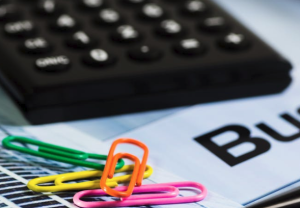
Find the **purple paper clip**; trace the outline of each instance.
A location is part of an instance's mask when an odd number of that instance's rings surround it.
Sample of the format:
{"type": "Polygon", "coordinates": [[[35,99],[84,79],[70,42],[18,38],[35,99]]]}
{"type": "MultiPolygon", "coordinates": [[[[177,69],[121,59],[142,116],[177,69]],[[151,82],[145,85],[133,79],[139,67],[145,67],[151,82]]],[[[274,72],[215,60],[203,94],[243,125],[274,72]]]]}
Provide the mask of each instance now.
{"type": "MultiPolygon", "coordinates": [[[[138,206],[155,205],[162,205],[173,204],[188,203],[197,202],[203,200],[207,194],[207,190],[202,184],[194,182],[171,182],[173,183],[153,184],[147,185],[143,185],[139,187],[134,187],[133,193],[144,193],[159,192],[155,194],[133,195],[126,198],[121,198],[120,201],[112,201],[90,202],[82,201],[81,198],[88,196],[103,196],[107,195],[104,191],[100,189],[94,190],[89,190],[78,192],[73,198],[74,203],[78,206],[87,208],[116,207],[138,206]],[[182,197],[178,197],[179,192],[178,188],[196,188],[202,192],[198,194],[193,196],[182,197]],[[165,191],[167,193],[161,193],[165,191]]],[[[127,190],[126,185],[121,187],[117,187],[116,190],[121,191],[127,190]]]]}

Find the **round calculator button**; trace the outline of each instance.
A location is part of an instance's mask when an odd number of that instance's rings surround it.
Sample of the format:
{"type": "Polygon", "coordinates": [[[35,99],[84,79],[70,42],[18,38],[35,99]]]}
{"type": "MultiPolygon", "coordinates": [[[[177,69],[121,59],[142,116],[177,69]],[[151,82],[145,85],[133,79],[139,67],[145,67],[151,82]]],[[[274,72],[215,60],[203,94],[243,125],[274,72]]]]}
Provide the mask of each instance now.
{"type": "Polygon", "coordinates": [[[131,59],[138,61],[154,61],[160,59],[162,56],[162,52],[159,50],[146,45],[142,45],[142,46],[129,50],[128,54],[131,59]]]}
{"type": "Polygon", "coordinates": [[[66,40],[67,47],[68,46],[72,48],[79,49],[84,49],[92,47],[97,43],[95,39],[92,38],[83,31],[79,31],[75,33],[70,37],[66,40]]]}
{"type": "Polygon", "coordinates": [[[152,3],[147,3],[149,4],[145,4],[142,8],[139,15],[140,17],[146,20],[159,20],[163,19],[166,15],[166,14],[163,8],[156,4],[152,3]]]}
{"type": "Polygon", "coordinates": [[[176,4],[179,3],[180,3],[184,0],[163,0],[164,2],[176,4]]]}
{"type": "Polygon", "coordinates": [[[192,38],[188,38],[190,39],[184,39],[180,41],[176,44],[174,46],[174,51],[178,54],[186,56],[192,56],[199,55],[205,53],[206,49],[206,48],[199,40],[192,38]]]}
{"type": "Polygon", "coordinates": [[[24,42],[21,46],[21,51],[28,54],[38,54],[38,55],[47,53],[51,51],[51,47],[48,41],[41,37],[37,37],[37,38],[28,39],[24,41],[24,42]]]}
{"type": "Polygon", "coordinates": [[[146,3],[150,1],[148,0],[120,0],[121,3],[128,6],[132,7],[133,6],[141,6],[146,3]]]}
{"type": "Polygon", "coordinates": [[[0,0],[0,5],[1,5],[9,3],[9,0],[0,0]]]}
{"type": "Polygon", "coordinates": [[[202,16],[208,13],[209,10],[207,4],[200,0],[190,0],[186,2],[183,5],[181,10],[184,15],[193,17],[197,17],[202,16]]]}
{"type": "Polygon", "coordinates": [[[217,44],[223,49],[231,51],[237,51],[244,50],[250,47],[250,42],[245,35],[238,33],[230,33],[225,36],[217,41],[217,44]]]}
{"type": "Polygon", "coordinates": [[[210,33],[218,33],[226,31],[229,29],[229,26],[225,19],[222,17],[218,17],[219,16],[215,17],[210,17],[203,20],[199,25],[199,27],[202,31],[210,33]]]}
{"type": "Polygon", "coordinates": [[[70,67],[70,63],[71,63],[69,58],[63,55],[59,55],[61,56],[56,56],[40,58],[35,61],[35,65],[37,68],[39,70],[43,72],[61,72],[66,70],[70,67]]]}
{"type": "Polygon", "coordinates": [[[9,4],[7,5],[1,5],[0,8],[0,22],[5,22],[9,21],[16,20],[21,17],[19,9],[14,5],[13,4],[9,4]]]}
{"type": "Polygon", "coordinates": [[[121,43],[131,43],[140,41],[142,38],[142,37],[139,31],[136,30],[133,26],[129,25],[122,25],[118,27],[115,32],[112,33],[111,37],[113,41],[121,43]]]}
{"type": "Polygon", "coordinates": [[[69,15],[67,14],[63,14],[59,16],[55,21],[50,24],[52,25],[50,25],[53,30],[61,32],[71,32],[75,30],[79,27],[79,25],[75,19],[69,15]]]}
{"type": "Polygon", "coordinates": [[[80,0],[79,7],[79,8],[87,10],[94,10],[96,11],[105,6],[105,0],[80,0]]]}
{"type": "Polygon", "coordinates": [[[95,22],[99,25],[104,26],[112,26],[119,25],[122,21],[120,14],[116,11],[112,9],[108,8],[100,11],[95,18],[95,22]]]}
{"type": "Polygon", "coordinates": [[[23,21],[19,21],[8,23],[5,24],[4,27],[5,34],[12,37],[27,37],[33,35],[35,32],[36,31],[34,26],[32,22],[28,20],[21,20],[23,21]]]}
{"type": "Polygon", "coordinates": [[[158,27],[157,29],[156,27],[156,33],[160,35],[161,36],[169,38],[177,37],[181,37],[185,33],[184,29],[181,24],[177,22],[174,20],[168,19],[170,20],[166,20],[162,21],[158,27]]]}
{"type": "Polygon", "coordinates": [[[37,14],[45,16],[52,16],[57,15],[63,11],[62,6],[58,4],[56,0],[40,0],[37,4],[36,8],[35,10],[37,14]]]}
{"type": "Polygon", "coordinates": [[[83,57],[83,61],[86,65],[94,67],[101,67],[110,65],[114,63],[115,62],[115,58],[106,51],[102,49],[92,49],[88,54],[83,57]]]}

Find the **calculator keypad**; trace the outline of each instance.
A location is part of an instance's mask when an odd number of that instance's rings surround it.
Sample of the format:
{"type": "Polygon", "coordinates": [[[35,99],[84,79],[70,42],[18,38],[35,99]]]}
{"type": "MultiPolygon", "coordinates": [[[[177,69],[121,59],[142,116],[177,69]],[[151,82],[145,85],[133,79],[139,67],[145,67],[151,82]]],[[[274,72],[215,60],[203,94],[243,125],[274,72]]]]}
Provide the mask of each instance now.
{"type": "Polygon", "coordinates": [[[16,89],[17,93],[10,92],[27,114],[32,112],[32,120],[42,119],[56,121],[67,117],[73,119],[107,115],[111,113],[125,113],[194,104],[198,102],[207,102],[244,96],[246,90],[246,96],[267,93],[271,91],[278,92],[284,88],[277,85],[287,85],[289,81],[286,73],[283,79],[277,79],[276,74],[288,71],[287,63],[279,62],[283,60],[269,47],[219,7],[209,0],[0,0],[0,39],[1,53],[0,70],[9,85],[7,89],[16,89]],[[263,90],[254,90],[258,82],[263,86],[263,90]],[[265,75],[271,77],[264,86],[265,75]],[[58,109],[58,114],[53,113],[52,108],[58,109]],[[102,112],[110,108],[115,109],[110,112],[102,112]],[[276,89],[271,87],[276,85],[276,89]]]}
{"type": "Polygon", "coordinates": [[[161,63],[167,57],[173,56],[182,58],[197,57],[204,58],[210,54],[211,49],[220,51],[237,52],[247,51],[252,45],[250,39],[238,31],[234,32],[226,16],[214,11],[213,7],[205,0],[182,0],[178,1],[162,0],[55,0],[15,0],[7,1],[1,0],[0,5],[0,22],[6,35],[12,37],[18,37],[22,39],[18,46],[21,53],[37,56],[50,55],[46,57],[41,57],[35,60],[36,67],[42,72],[63,71],[67,69],[72,72],[73,67],[83,64],[88,68],[99,68],[117,65],[125,61],[133,65],[145,62],[161,63]],[[28,8],[29,14],[22,19],[24,11],[11,2],[20,2],[25,3],[20,7],[28,8]],[[71,52],[73,58],[68,58],[71,52]]]}

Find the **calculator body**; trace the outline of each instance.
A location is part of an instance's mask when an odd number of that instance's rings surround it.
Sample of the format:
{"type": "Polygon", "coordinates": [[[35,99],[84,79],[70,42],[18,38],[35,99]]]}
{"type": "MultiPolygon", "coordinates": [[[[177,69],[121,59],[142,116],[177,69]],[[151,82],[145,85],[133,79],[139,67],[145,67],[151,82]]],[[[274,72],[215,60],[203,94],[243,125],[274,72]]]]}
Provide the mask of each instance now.
{"type": "Polygon", "coordinates": [[[208,10],[196,17],[186,11],[188,1],[174,1],[160,0],[146,1],[139,5],[131,5],[130,0],[115,0],[105,1],[97,8],[89,8],[89,1],[61,0],[56,2],[57,13],[52,15],[43,14],[46,1],[11,0],[9,3],[15,6],[21,16],[15,18],[2,20],[1,25],[3,32],[0,36],[0,77],[1,83],[31,123],[36,124],[73,120],[167,108],[216,101],[282,92],[292,82],[289,74],[291,67],[290,63],[226,12],[211,1],[200,1],[208,10]],[[111,25],[105,21],[114,21],[118,15],[118,22],[111,25]],[[159,19],[150,18],[161,13],[159,19]],[[158,10],[157,5],[163,10],[158,10]]]}

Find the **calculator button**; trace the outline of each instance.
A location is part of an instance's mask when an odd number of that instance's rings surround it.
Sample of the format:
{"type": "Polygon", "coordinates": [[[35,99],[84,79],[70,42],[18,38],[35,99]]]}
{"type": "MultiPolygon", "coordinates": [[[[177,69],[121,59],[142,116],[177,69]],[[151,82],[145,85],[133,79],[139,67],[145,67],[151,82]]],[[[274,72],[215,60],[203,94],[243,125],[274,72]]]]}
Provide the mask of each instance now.
{"type": "Polygon", "coordinates": [[[109,9],[104,9],[99,12],[95,19],[95,22],[100,25],[103,26],[112,26],[119,25],[122,21],[122,19],[119,13],[116,11],[112,9],[108,8],[109,9]]]}
{"type": "Polygon", "coordinates": [[[51,47],[48,41],[47,42],[44,38],[38,37],[36,38],[28,39],[24,41],[24,42],[21,46],[21,51],[28,54],[44,54],[50,51],[51,51],[51,47]]]}
{"type": "Polygon", "coordinates": [[[223,49],[234,51],[244,50],[245,49],[249,48],[250,44],[250,42],[246,37],[245,35],[238,33],[230,33],[228,34],[219,40],[218,41],[218,45],[223,49]]]}
{"type": "Polygon", "coordinates": [[[187,16],[196,17],[202,16],[206,14],[207,14],[208,10],[208,6],[203,1],[197,0],[190,0],[186,2],[183,5],[182,9],[182,13],[187,16]]]}
{"type": "Polygon", "coordinates": [[[139,61],[154,61],[160,59],[162,56],[162,52],[159,50],[146,45],[144,45],[130,50],[129,50],[128,54],[131,59],[139,61]]]}
{"type": "Polygon", "coordinates": [[[51,24],[51,28],[54,30],[62,32],[71,32],[77,29],[79,26],[76,20],[72,17],[66,14],[64,14],[60,16],[51,24]]]}
{"type": "Polygon", "coordinates": [[[122,4],[123,3],[124,5],[131,6],[141,6],[149,1],[150,0],[120,0],[122,4]]]}
{"type": "Polygon", "coordinates": [[[52,16],[57,15],[62,12],[62,7],[56,2],[58,1],[52,0],[40,0],[37,5],[36,8],[35,12],[41,15],[50,16],[52,16]]]}
{"type": "Polygon", "coordinates": [[[1,5],[9,3],[9,0],[0,0],[0,5],[1,5]]]}
{"type": "Polygon", "coordinates": [[[180,3],[184,0],[163,0],[164,2],[173,3],[173,4],[178,3],[180,3]]]}
{"type": "Polygon", "coordinates": [[[79,7],[84,9],[87,10],[97,10],[104,7],[105,5],[105,1],[103,0],[80,0],[80,2],[79,7]]]}
{"type": "Polygon", "coordinates": [[[116,30],[111,36],[112,40],[121,43],[131,43],[139,41],[143,38],[142,37],[139,31],[136,30],[133,26],[129,25],[120,25],[116,30]]]}
{"type": "Polygon", "coordinates": [[[156,4],[152,3],[148,3],[143,6],[140,13],[140,17],[147,20],[159,20],[163,19],[166,15],[165,10],[164,12],[163,8],[156,4]]]}
{"type": "Polygon", "coordinates": [[[59,56],[55,56],[51,57],[40,58],[35,61],[35,65],[37,68],[39,70],[43,72],[60,72],[64,71],[70,67],[70,64],[71,62],[69,58],[63,55],[59,56]]]}
{"type": "Polygon", "coordinates": [[[206,48],[199,40],[192,38],[188,39],[184,39],[177,43],[174,47],[174,51],[178,54],[188,56],[193,56],[203,54],[206,50],[206,48]]]}
{"type": "Polygon", "coordinates": [[[12,22],[10,23],[6,23],[4,27],[5,34],[12,37],[27,37],[33,35],[35,32],[35,28],[32,22],[27,20],[23,20],[23,21],[12,22]]]}
{"type": "Polygon", "coordinates": [[[199,26],[201,30],[210,33],[217,33],[227,31],[229,28],[229,26],[225,19],[222,17],[209,17],[202,21],[199,26]]]}
{"type": "Polygon", "coordinates": [[[184,29],[181,24],[177,22],[174,20],[165,20],[161,22],[159,26],[156,30],[157,34],[164,37],[179,37],[183,35],[184,33],[184,29]]]}
{"type": "Polygon", "coordinates": [[[84,32],[83,31],[79,31],[75,33],[74,33],[71,37],[66,40],[67,47],[68,46],[72,48],[79,49],[91,48],[89,47],[95,46],[96,42],[94,39],[93,39],[88,35],[84,32]]]}
{"type": "Polygon", "coordinates": [[[15,5],[9,4],[8,5],[4,5],[0,6],[0,22],[4,22],[18,19],[20,16],[20,12],[16,7],[15,5]]]}
{"type": "Polygon", "coordinates": [[[92,49],[85,57],[84,55],[83,61],[86,65],[94,67],[101,67],[110,65],[114,63],[115,62],[115,58],[107,52],[105,50],[101,49],[92,49]]]}

